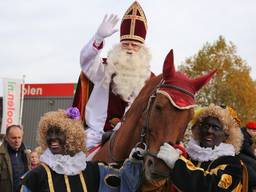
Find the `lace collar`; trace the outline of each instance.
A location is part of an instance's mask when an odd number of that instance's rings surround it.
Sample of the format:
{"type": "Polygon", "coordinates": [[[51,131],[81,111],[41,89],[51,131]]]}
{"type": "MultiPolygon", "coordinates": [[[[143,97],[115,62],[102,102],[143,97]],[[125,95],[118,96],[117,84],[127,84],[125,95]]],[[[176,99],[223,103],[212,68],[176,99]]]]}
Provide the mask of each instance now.
{"type": "Polygon", "coordinates": [[[219,146],[215,146],[214,149],[207,147],[209,148],[200,147],[197,141],[196,141],[192,138],[191,137],[186,148],[187,152],[192,159],[197,161],[202,162],[212,161],[222,156],[229,156],[227,155],[234,156],[235,154],[235,150],[233,145],[225,143],[221,143],[219,146]]]}
{"type": "Polygon", "coordinates": [[[50,150],[48,149],[46,149],[44,153],[40,156],[40,161],[46,164],[53,170],[57,173],[59,174],[70,175],[76,175],[78,174],[86,168],[86,157],[84,153],[82,152],[80,152],[71,157],[70,155],[66,155],[56,154],[57,155],[52,154],[50,150]]]}

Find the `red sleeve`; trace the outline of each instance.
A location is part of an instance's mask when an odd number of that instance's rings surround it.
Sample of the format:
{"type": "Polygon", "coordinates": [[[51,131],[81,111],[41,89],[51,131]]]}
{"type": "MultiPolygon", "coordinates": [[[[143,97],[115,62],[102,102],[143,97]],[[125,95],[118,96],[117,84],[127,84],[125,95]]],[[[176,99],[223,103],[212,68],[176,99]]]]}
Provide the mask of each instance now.
{"type": "Polygon", "coordinates": [[[81,116],[81,120],[84,121],[85,111],[85,106],[88,100],[89,96],[89,81],[83,73],[84,72],[81,72],[79,77],[76,90],[73,101],[73,107],[77,107],[79,109],[81,116]]]}

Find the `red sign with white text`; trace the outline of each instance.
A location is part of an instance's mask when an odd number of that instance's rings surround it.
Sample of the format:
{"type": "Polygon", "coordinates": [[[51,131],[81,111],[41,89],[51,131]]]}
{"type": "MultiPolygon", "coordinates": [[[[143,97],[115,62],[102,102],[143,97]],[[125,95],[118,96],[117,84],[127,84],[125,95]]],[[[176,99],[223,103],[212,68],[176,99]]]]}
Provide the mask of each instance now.
{"type": "Polygon", "coordinates": [[[75,89],[75,85],[77,84],[71,83],[60,83],[58,84],[25,84],[24,95],[25,96],[74,96],[75,89]]]}

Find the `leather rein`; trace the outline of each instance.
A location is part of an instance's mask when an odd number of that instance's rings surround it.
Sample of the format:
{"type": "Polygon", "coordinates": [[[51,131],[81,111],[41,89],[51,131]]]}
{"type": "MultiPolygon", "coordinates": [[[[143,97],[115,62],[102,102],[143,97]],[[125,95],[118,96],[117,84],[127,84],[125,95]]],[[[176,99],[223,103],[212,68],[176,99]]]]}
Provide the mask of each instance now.
{"type": "MultiPolygon", "coordinates": [[[[162,87],[169,88],[177,90],[194,98],[194,94],[193,94],[186,90],[180,87],[163,83],[163,81],[161,81],[159,85],[154,89],[148,100],[147,106],[146,107],[143,112],[144,115],[144,113],[146,114],[145,123],[141,130],[140,137],[140,141],[137,143],[136,143],[135,147],[139,147],[145,150],[146,152],[145,156],[146,155],[153,156],[151,157],[157,158],[157,153],[155,152],[151,152],[148,150],[148,146],[149,142],[147,145],[146,139],[147,133],[149,129],[150,111],[151,106],[156,97],[157,90],[162,87]]],[[[115,132],[111,135],[109,143],[109,148],[108,153],[111,160],[118,164],[122,164],[125,160],[126,159],[119,160],[114,157],[113,152],[113,146],[115,134],[115,132]]],[[[155,173],[163,177],[167,177],[170,176],[164,173],[155,173]]],[[[123,117],[121,121],[121,124],[125,121],[127,112],[123,117]]],[[[174,144],[170,144],[173,145],[175,148],[175,145],[174,144]]]]}

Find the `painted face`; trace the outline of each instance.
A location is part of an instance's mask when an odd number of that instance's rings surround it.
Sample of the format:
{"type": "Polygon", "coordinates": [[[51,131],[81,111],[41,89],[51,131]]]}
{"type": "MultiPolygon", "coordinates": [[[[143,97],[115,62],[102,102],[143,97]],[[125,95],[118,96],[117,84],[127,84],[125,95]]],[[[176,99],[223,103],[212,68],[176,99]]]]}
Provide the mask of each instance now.
{"type": "Polygon", "coordinates": [[[226,139],[226,135],[223,129],[223,127],[221,123],[217,118],[213,117],[205,117],[199,125],[199,142],[201,147],[208,147],[213,148],[216,146],[217,146],[226,139]]]}
{"type": "Polygon", "coordinates": [[[64,145],[65,147],[66,138],[65,134],[60,128],[56,127],[50,127],[47,132],[46,138],[48,147],[53,154],[65,154],[65,150],[64,145]]]}
{"type": "Polygon", "coordinates": [[[6,134],[6,140],[13,150],[17,151],[21,146],[22,142],[23,135],[23,131],[18,127],[14,127],[16,126],[12,127],[9,131],[7,136],[6,134]]]}
{"type": "Polygon", "coordinates": [[[124,49],[126,49],[128,54],[132,54],[134,52],[138,52],[140,49],[142,45],[133,41],[123,41],[125,42],[121,42],[121,47],[124,49]]]}

